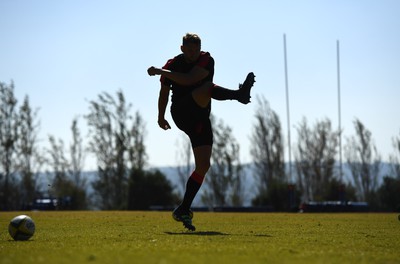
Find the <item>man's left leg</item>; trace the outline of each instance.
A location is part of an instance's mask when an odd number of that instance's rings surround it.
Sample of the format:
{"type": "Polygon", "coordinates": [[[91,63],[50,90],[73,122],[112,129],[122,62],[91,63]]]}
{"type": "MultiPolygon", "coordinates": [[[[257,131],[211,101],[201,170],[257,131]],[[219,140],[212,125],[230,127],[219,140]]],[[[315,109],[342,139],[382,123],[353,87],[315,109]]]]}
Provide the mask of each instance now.
{"type": "Polygon", "coordinates": [[[249,104],[251,96],[250,95],[251,89],[254,84],[255,80],[255,76],[251,71],[247,76],[243,84],[239,84],[239,89],[235,90],[228,89],[214,84],[210,82],[206,83],[193,91],[192,94],[193,98],[197,104],[201,107],[205,108],[208,104],[212,98],[218,100],[236,100],[244,104],[249,104]]]}

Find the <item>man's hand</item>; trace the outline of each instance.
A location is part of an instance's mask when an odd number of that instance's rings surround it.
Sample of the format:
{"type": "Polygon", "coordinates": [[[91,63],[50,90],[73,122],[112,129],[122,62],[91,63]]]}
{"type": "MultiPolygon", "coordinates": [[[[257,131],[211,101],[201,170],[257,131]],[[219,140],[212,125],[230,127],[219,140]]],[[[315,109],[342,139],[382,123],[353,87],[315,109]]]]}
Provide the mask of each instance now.
{"type": "Polygon", "coordinates": [[[170,125],[169,124],[167,120],[166,122],[166,120],[162,118],[163,119],[159,119],[158,122],[158,123],[160,127],[161,128],[165,130],[171,129],[170,125]]]}
{"type": "Polygon", "coordinates": [[[160,69],[157,68],[153,66],[149,67],[147,71],[150,76],[152,76],[159,75],[160,73],[160,69]]]}

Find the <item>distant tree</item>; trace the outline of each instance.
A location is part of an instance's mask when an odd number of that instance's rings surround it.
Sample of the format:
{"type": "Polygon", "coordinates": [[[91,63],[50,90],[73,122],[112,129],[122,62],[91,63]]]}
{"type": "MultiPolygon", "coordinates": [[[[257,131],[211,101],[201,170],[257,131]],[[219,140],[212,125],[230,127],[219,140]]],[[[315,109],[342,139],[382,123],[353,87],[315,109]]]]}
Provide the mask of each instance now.
{"type": "Polygon", "coordinates": [[[171,184],[167,179],[164,174],[157,170],[153,171],[134,170],[135,169],[131,171],[131,177],[129,197],[129,204],[128,208],[131,210],[148,210],[152,206],[168,207],[176,204],[178,199],[176,195],[173,194],[173,188],[171,184]]]}
{"type": "Polygon", "coordinates": [[[80,131],[78,127],[78,118],[74,118],[72,122],[71,128],[72,136],[72,141],[69,148],[70,152],[70,159],[68,173],[68,177],[70,181],[70,187],[69,192],[71,193],[66,193],[66,195],[72,198],[70,209],[77,210],[83,210],[88,208],[89,204],[89,199],[87,195],[87,179],[83,175],[84,162],[85,158],[85,153],[83,148],[83,144],[82,137],[80,131]]]}
{"type": "Polygon", "coordinates": [[[105,92],[99,95],[97,100],[90,101],[90,112],[86,117],[88,122],[90,138],[89,149],[97,158],[98,172],[98,176],[93,185],[97,199],[97,203],[101,209],[126,209],[128,198],[128,173],[129,159],[133,157],[134,153],[129,150],[130,131],[128,129],[128,122],[131,117],[128,113],[132,105],[127,105],[122,91],[118,91],[116,100],[109,94],[105,92]]]}
{"type": "Polygon", "coordinates": [[[400,212],[400,178],[397,178],[386,176],[383,178],[383,182],[382,184],[377,191],[379,199],[379,204],[380,208],[379,209],[383,210],[400,212]]]}
{"type": "Polygon", "coordinates": [[[394,152],[389,158],[391,165],[391,172],[394,178],[400,179],[400,134],[399,132],[399,136],[392,139],[393,149],[394,147],[394,152]]]}
{"type": "Polygon", "coordinates": [[[18,137],[18,114],[16,106],[17,104],[17,100],[14,94],[14,84],[12,81],[10,85],[0,82],[0,209],[5,210],[14,210],[18,209],[20,196],[19,192],[17,174],[17,170],[16,157],[17,153],[16,144],[18,137]]]}
{"type": "Polygon", "coordinates": [[[210,206],[239,206],[243,204],[244,188],[242,181],[242,168],[239,157],[239,145],[232,134],[230,127],[224,125],[223,121],[216,122],[213,115],[210,120],[213,124],[214,143],[211,160],[211,167],[205,179],[205,183],[207,187],[205,187],[202,197],[201,196],[203,202],[210,206]]]}
{"type": "Polygon", "coordinates": [[[186,186],[186,183],[190,175],[193,170],[192,153],[192,149],[190,141],[186,135],[183,135],[182,139],[177,149],[178,153],[178,160],[177,173],[179,181],[180,192],[183,194],[185,190],[186,186]]]}
{"type": "Polygon", "coordinates": [[[61,139],[57,140],[53,136],[49,136],[50,148],[48,151],[49,157],[48,162],[51,169],[48,174],[52,179],[51,190],[50,195],[60,199],[60,209],[79,210],[88,209],[87,187],[86,182],[82,175],[82,172],[84,156],[81,135],[80,137],[80,132],[77,126],[78,122],[77,118],[75,118],[72,123],[71,129],[72,133],[72,142],[70,146],[70,161],[65,155],[66,152],[64,143],[61,139]]]}
{"type": "Polygon", "coordinates": [[[147,171],[145,169],[147,162],[147,155],[145,145],[146,126],[143,119],[139,112],[136,112],[131,129],[130,128],[131,133],[128,133],[130,139],[127,148],[129,152],[129,164],[128,201],[128,209],[133,210],[146,210],[153,206],[163,206],[165,207],[172,206],[176,203],[177,198],[173,193],[173,189],[170,182],[169,182],[164,174],[157,170],[147,171]]]}
{"type": "Polygon", "coordinates": [[[61,139],[57,140],[55,137],[50,135],[48,139],[49,139],[50,147],[47,151],[48,155],[47,163],[49,166],[49,171],[47,171],[48,176],[51,180],[51,190],[49,193],[53,198],[62,197],[65,191],[64,189],[66,181],[68,181],[67,176],[67,171],[69,166],[68,161],[65,156],[65,150],[64,143],[61,139]]]}
{"type": "MultiPolygon", "coordinates": [[[[102,209],[110,210],[127,209],[135,209],[139,207],[137,197],[138,185],[145,189],[140,189],[141,191],[152,195],[154,199],[160,196],[168,194],[158,192],[151,187],[158,188],[159,186],[149,184],[147,180],[151,181],[153,175],[145,171],[147,160],[147,156],[144,142],[146,133],[144,121],[139,112],[136,112],[134,118],[130,115],[131,105],[126,102],[124,95],[122,91],[117,91],[116,98],[105,92],[99,95],[97,100],[90,101],[90,112],[86,117],[88,122],[90,139],[89,146],[89,151],[96,155],[97,160],[98,170],[97,177],[94,182],[93,186],[97,200],[96,204],[102,209]]],[[[167,188],[160,188],[164,191],[168,191],[167,186],[163,186],[167,188]]],[[[157,174],[157,177],[166,177],[161,174],[157,174]]],[[[163,181],[158,181],[153,184],[159,184],[163,181]]],[[[142,206],[144,201],[139,201],[142,206]]]]}
{"type": "Polygon", "coordinates": [[[155,171],[146,171],[145,168],[147,164],[147,155],[145,145],[145,140],[146,130],[144,121],[139,112],[136,112],[131,131],[132,131],[129,148],[131,164],[129,171],[128,194],[128,209],[133,210],[145,210],[150,208],[150,206],[172,206],[175,202],[172,192],[172,187],[164,174],[157,170],[155,171]]]}
{"type": "Polygon", "coordinates": [[[127,133],[130,143],[128,144],[129,158],[131,164],[131,168],[135,170],[144,170],[147,163],[148,156],[147,155],[144,140],[145,142],[145,135],[147,134],[144,120],[143,119],[139,112],[136,112],[135,116],[131,130],[127,133]]]}
{"type": "Polygon", "coordinates": [[[360,120],[356,119],[354,123],[356,135],[347,139],[347,143],[345,147],[345,156],[353,178],[358,194],[360,200],[369,202],[372,207],[376,202],[376,198],[375,193],[378,186],[378,179],[381,163],[381,158],[372,139],[372,134],[363,124],[360,120]]]}
{"type": "Polygon", "coordinates": [[[78,127],[78,118],[74,118],[72,122],[71,128],[72,136],[72,142],[70,145],[70,164],[69,173],[73,182],[78,188],[83,189],[87,189],[87,180],[82,176],[82,171],[84,167],[85,153],[83,148],[83,144],[82,137],[80,131],[78,127]]]}
{"type": "Polygon", "coordinates": [[[258,103],[255,116],[256,122],[253,127],[253,131],[251,139],[252,143],[250,152],[253,159],[255,168],[254,170],[258,192],[256,196],[253,200],[253,205],[272,205],[277,211],[289,208],[288,193],[288,182],[285,175],[284,162],[284,150],[281,123],[278,115],[270,107],[268,101],[264,98],[258,98],[257,103],[258,103]]]}
{"type": "Polygon", "coordinates": [[[327,201],[355,201],[357,200],[356,191],[356,190],[353,185],[349,182],[342,182],[337,178],[339,177],[335,177],[330,180],[328,184],[325,188],[326,192],[324,195],[324,200],[327,201]],[[343,196],[339,195],[343,194],[343,196]],[[343,200],[340,199],[345,199],[343,200]]]}
{"type": "Polygon", "coordinates": [[[400,134],[398,137],[394,137],[392,141],[394,150],[394,153],[389,156],[390,164],[391,168],[390,175],[384,176],[382,185],[378,188],[379,205],[381,210],[395,211],[400,212],[400,151],[400,134]]]}
{"type": "Polygon", "coordinates": [[[38,136],[39,123],[36,119],[38,110],[33,111],[30,105],[28,96],[26,96],[22,105],[19,110],[18,127],[18,131],[17,148],[18,152],[17,161],[19,174],[21,178],[21,192],[22,208],[28,209],[28,204],[33,201],[43,188],[38,185],[38,180],[42,167],[45,162],[44,155],[39,152],[37,134],[38,136]]]}
{"type": "MultiPolygon", "coordinates": [[[[298,178],[298,184],[300,187],[305,201],[312,200],[317,201],[326,200],[332,198],[330,194],[330,186],[336,181],[334,172],[335,158],[337,151],[338,132],[333,130],[329,119],[319,121],[318,120],[313,129],[309,127],[305,118],[304,118],[297,129],[298,135],[298,140],[295,152],[296,166],[298,178]]],[[[339,198],[338,194],[335,200],[339,198]]]]}

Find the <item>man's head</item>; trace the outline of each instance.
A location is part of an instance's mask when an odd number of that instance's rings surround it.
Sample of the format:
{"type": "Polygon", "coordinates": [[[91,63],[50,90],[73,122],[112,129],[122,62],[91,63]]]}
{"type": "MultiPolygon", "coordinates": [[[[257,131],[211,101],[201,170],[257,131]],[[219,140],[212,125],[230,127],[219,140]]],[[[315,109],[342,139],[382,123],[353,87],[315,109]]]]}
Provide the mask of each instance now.
{"type": "Polygon", "coordinates": [[[200,37],[196,34],[192,33],[186,33],[185,37],[184,35],[183,38],[182,45],[185,46],[185,45],[190,43],[197,44],[201,46],[201,41],[200,37]]]}
{"type": "Polygon", "coordinates": [[[189,62],[196,62],[200,54],[201,48],[201,41],[200,37],[196,34],[191,33],[187,33],[183,38],[181,49],[184,55],[186,60],[189,62]]]}

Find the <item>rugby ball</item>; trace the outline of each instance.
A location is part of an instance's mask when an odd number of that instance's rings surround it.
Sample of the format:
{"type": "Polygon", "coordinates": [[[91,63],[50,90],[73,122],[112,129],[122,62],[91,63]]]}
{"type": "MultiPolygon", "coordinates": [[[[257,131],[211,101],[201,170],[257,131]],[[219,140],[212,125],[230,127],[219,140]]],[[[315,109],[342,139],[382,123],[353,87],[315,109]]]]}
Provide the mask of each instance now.
{"type": "Polygon", "coordinates": [[[33,220],[29,216],[25,215],[19,215],[12,219],[9,224],[8,230],[10,235],[14,240],[18,241],[22,241],[30,239],[34,234],[35,232],[35,224],[33,220]]]}

